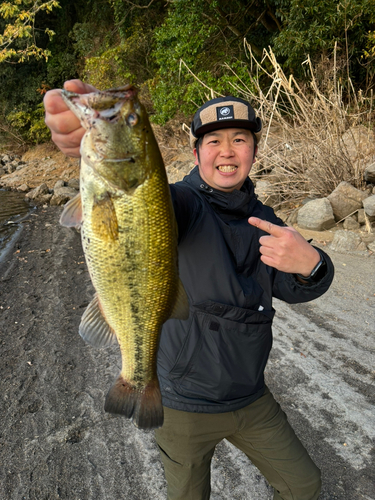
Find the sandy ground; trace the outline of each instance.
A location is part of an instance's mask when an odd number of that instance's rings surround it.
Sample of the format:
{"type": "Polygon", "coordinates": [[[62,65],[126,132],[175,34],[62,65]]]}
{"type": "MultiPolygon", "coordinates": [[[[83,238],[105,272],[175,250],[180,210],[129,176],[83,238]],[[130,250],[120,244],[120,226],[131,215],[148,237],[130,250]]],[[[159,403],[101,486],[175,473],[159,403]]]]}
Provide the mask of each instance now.
{"type": "MultiPolygon", "coordinates": [[[[1,391],[0,416],[0,498],[4,500],[124,500],[165,500],[166,484],[152,432],[147,433],[137,430],[128,420],[103,413],[104,396],[119,371],[120,362],[117,348],[97,350],[85,344],[77,333],[80,318],[93,293],[85,263],[78,232],[59,226],[60,207],[39,208],[29,215],[14,247],[0,265],[0,369],[1,391]]],[[[357,257],[331,253],[336,266],[335,282],[325,296],[309,304],[290,306],[277,301],[274,333],[274,347],[266,371],[267,383],[286,412],[296,431],[323,472],[324,483],[321,498],[325,500],[375,500],[375,439],[375,365],[375,256],[357,257]]],[[[272,498],[272,491],[266,481],[246,457],[224,441],[217,447],[212,464],[212,500],[264,500],[272,498]]]]}

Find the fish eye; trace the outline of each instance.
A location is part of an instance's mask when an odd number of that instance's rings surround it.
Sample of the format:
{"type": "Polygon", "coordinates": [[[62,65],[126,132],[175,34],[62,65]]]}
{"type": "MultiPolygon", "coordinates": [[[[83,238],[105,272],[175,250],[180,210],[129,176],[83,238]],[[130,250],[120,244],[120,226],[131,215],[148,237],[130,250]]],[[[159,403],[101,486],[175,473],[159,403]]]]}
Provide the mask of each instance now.
{"type": "Polygon", "coordinates": [[[129,125],[133,127],[133,126],[137,124],[138,120],[138,117],[136,113],[130,113],[127,117],[127,121],[129,125]]]}

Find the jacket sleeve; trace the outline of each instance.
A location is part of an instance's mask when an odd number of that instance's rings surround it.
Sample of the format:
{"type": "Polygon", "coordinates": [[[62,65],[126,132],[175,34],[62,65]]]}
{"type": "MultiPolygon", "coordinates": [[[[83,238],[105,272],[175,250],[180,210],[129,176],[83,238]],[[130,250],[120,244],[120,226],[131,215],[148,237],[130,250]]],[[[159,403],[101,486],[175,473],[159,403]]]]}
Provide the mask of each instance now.
{"type": "Polygon", "coordinates": [[[322,250],[314,246],[326,262],[326,273],[318,282],[311,285],[307,285],[299,282],[293,274],[285,273],[280,271],[276,271],[273,287],[273,296],[288,303],[299,303],[311,301],[323,295],[328,289],[333,281],[334,273],[334,266],[329,256],[322,250]]]}

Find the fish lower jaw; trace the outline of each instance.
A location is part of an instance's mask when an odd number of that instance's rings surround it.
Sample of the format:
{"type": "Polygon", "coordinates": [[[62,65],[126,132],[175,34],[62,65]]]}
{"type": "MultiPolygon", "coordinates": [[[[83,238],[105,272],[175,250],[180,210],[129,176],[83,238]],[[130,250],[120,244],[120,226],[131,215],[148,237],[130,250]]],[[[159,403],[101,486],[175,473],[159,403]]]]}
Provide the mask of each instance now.
{"type": "Polygon", "coordinates": [[[222,166],[218,166],[217,169],[222,172],[228,173],[230,172],[234,172],[236,169],[237,171],[237,167],[232,165],[220,165],[222,166]]]}

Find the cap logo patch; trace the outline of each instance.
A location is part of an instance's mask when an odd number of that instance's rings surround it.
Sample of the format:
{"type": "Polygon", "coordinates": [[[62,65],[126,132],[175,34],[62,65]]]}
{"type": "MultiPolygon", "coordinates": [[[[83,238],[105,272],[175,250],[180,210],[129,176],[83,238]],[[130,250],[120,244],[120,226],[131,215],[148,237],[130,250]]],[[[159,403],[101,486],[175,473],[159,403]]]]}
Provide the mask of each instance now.
{"type": "Polygon", "coordinates": [[[230,105],[226,106],[218,107],[216,108],[217,116],[217,120],[219,121],[223,120],[234,119],[234,114],[233,105],[230,105]]]}

